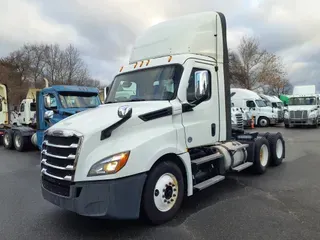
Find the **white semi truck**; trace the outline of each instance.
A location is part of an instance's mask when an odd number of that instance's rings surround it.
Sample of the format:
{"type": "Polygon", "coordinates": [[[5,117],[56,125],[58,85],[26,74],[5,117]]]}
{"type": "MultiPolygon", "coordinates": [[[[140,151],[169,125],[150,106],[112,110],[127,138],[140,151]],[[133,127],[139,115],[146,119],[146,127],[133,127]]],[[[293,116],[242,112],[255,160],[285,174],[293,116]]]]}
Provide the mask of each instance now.
{"type": "Polygon", "coordinates": [[[143,215],[151,224],[161,224],[173,218],[177,213],[184,198],[224,180],[228,174],[250,168],[257,174],[263,174],[269,165],[280,165],[285,156],[285,143],[280,133],[233,133],[231,126],[231,109],[226,21],[223,13],[213,12],[205,12],[185,16],[155,25],[138,38],[131,54],[129,64],[121,68],[113,82],[104,105],[75,115],[61,121],[48,129],[45,134],[41,156],[41,185],[43,198],[62,208],[86,216],[103,218],[136,219],[143,215]],[[130,97],[118,96],[123,87],[132,90],[130,97]]]}
{"type": "Polygon", "coordinates": [[[240,107],[250,112],[253,117],[254,115],[254,124],[260,127],[267,127],[271,125],[275,125],[279,120],[277,114],[273,109],[272,107],[268,106],[264,99],[259,96],[256,92],[247,89],[237,88],[231,88],[232,100],[232,104],[233,102],[235,107],[240,107]]]}
{"type": "Polygon", "coordinates": [[[293,127],[299,125],[312,126],[318,128],[320,121],[320,101],[319,96],[316,92],[316,85],[302,85],[300,86],[295,86],[293,90],[293,94],[289,97],[288,105],[284,115],[284,119],[285,127],[288,128],[293,127]]]}
{"type": "Polygon", "coordinates": [[[263,94],[259,94],[260,97],[265,100],[268,106],[271,107],[272,107],[273,112],[276,114],[277,118],[277,123],[283,123],[284,121],[284,105],[282,101],[276,96],[272,96],[263,94]]]}

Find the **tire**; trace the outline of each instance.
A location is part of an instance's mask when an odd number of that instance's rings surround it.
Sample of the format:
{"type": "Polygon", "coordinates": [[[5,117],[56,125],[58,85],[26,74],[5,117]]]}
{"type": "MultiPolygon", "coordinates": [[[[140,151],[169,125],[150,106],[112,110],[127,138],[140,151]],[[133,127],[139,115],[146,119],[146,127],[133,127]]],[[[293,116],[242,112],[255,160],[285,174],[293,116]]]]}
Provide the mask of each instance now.
{"type": "Polygon", "coordinates": [[[314,123],[313,128],[316,128],[316,130],[319,126],[318,120],[317,118],[315,125],[314,123]]]}
{"type": "Polygon", "coordinates": [[[285,128],[290,128],[289,124],[285,124],[285,128]]]}
{"type": "Polygon", "coordinates": [[[260,137],[262,138],[257,138],[255,141],[254,152],[254,156],[252,169],[255,174],[261,174],[265,173],[270,162],[270,148],[268,140],[264,137],[260,137]]]}
{"type": "Polygon", "coordinates": [[[12,150],[14,148],[13,143],[13,132],[9,130],[7,132],[6,130],[3,136],[3,145],[5,149],[12,150]]]}
{"type": "Polygon", "coordinates": [[[270,133],[267,139],[269,143],[270,148],[270,152],[271,156],[270,163],[272,166],[278,166],[282,163],[285,156],[285,142],[281,133],[277,132],[279,133],[270,133]]]}
{"type": "Polygon", "coordinates": [[[149,174],[145,185],[142,200],[142,212],[147,222],[153,225],[156,225],[164,223],[172,219],[176,214],[180,208],[185,194],[185,186],[184,182],[183,175],[180,168],[174,163],[169,161],[164,161],[166,162],[162,162],[152,169],[149,174]],[[167,200],[171,195],[170,202],[174,202],[172,206],[166,205],[168,203],[167,200]],[[176,192],[179,194],[174,194],[176,192]]]}
{"type": "Polygon", "coordinates": [[[26,150],[28,146],[28,138],[23,136],[22,135],[20,131],[15,131],[13,135],[13,143],[14,147],[17,151],[22,152],[26,150]]]}
{"type": "Polygon", "coordinates": [[[258,120],[258,126],[261,127],[269,127],[270,123],[270,120],[268,118],[264,117],[260,117],[258,120]]]}

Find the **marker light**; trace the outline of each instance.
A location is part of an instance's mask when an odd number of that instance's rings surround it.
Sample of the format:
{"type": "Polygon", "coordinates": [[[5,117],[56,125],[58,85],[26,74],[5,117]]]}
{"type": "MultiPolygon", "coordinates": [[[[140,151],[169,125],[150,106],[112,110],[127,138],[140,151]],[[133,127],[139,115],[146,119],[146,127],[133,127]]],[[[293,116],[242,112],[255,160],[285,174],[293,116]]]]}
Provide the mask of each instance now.
{"type": "Polygon", "coordinates": [[[136,68],[138,63],[135,63],[134,68],[136,68]]]}
{"type": "Polygon", "coordinates": [[[120,68],[120,71],[121,73],[124,67],[123,66],[120,68]]]}
{"type": "Polygon", "coordinates": [[[150,62],[150,60],[147,60],[146,66],[148,66],[150,62]]]}
{"type": "Polygon", "coordinates": [[[172,58],[172,56],[169,56],[168,61],[169,62],[171,62],[172,58]]]}
{"type": "Polygon", "coordinates": [[[140,65],[140,67],[142,67],[144,62],[143,60],[140,65]]]}

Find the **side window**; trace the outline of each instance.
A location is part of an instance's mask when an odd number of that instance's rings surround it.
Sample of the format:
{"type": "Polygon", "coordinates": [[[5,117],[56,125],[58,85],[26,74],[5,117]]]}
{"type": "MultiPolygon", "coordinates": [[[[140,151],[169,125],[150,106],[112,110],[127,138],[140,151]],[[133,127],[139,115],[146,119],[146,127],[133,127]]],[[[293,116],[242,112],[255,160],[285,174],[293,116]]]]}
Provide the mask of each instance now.
{"type": "Polygon", "coordinates": [[[0,112],[2,112],[2,100],[0,96],[0,112]]]}
{"type": "Polygon", "coordinates": [[[189,78],[188,86],[187,91],[187,101],[190,103],[195,101],[196,100],[195,95],[195,81],[194,76],[195,78],[195,72],[198,71],[202,71],[204,70],[209,72],[209,87],[208,85],[209,91],[209,95],[207,99],[205,100],[209,100],[211,96],[211,73],[207,69],[193,68],[191,72],[191,74],[189,78]]]}
{"type": "Polygon", "coordinates": [[[36,111],[36,103],[30,103],[30,111],[36,111]]]}
{"type": "Polygon", "coordinates": [[[20,106],[20,112],[24,112],[25,107],[23,102],[20,106]]]}
{"type": "Polygon", "coordinates": [[[255,106],[255,105],[254,101],[247,101],[246,104],[247,107],[250,108],[254,108],[255,106]]]}

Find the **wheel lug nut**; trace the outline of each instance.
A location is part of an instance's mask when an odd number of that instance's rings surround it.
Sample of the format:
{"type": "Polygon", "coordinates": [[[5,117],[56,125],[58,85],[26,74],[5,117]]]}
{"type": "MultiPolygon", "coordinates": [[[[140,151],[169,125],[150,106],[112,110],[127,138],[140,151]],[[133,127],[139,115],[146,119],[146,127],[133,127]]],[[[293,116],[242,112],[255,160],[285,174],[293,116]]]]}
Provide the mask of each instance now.
{"type": "Polygon", "coordinates": [[[176,197],[176,194],[173,194],[173,197],[176,197]]]}

